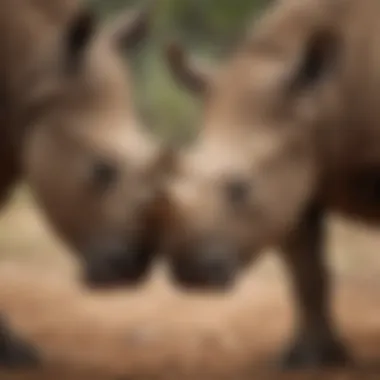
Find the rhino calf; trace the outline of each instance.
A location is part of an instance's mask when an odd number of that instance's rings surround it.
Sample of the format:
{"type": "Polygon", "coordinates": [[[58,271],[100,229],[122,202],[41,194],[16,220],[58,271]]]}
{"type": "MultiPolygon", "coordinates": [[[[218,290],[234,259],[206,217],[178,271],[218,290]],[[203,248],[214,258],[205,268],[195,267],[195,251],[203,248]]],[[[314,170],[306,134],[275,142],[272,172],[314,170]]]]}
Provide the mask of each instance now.
{"type": "Polygon", "coordinates": [[[204,97],[203,122],[197,141],[179,156],[174,175],[168,185],[173,221],[167,257],[175,280],[183,286],[225,288],[233,283],[238,273],[252,263],[262,249],[271,246],[279,247],[293,284],[298,319],[295,339],[285,353],[282,362],[287,367],[305,367],[346,364],[350,358],[332,320],[330,308],[331,287],[324,257],[325,216],[330,210],[367,223],[380,223],[380,27],[378,21],[380,3],[376,0],[277,0],[257,21],[229,59],[215,72],[199,67],[187,57],[179,45],[171,44],[167,51],[168,63],[175,77],[191,90],[204,97]]]}

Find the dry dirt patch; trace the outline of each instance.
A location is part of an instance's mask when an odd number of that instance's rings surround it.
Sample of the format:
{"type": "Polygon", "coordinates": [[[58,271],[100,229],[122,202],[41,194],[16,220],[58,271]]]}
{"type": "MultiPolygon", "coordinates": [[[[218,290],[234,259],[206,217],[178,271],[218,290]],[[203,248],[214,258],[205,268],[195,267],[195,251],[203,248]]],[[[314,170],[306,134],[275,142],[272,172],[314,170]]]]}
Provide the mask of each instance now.
{"type": "MultiPolygon", "coordinates": [[[[3,262],[0,268],[0,309],[7,311],[13,327],[39,347],[45,358],[47,370],[35,374],[35,379],[60,378],[94,379],[114,375],[129,375],[129,379],[145,378],[149,375],[160,376],[154,378],[182,378],[201,379],[222,378],[241,379],[245,373],[251,379],[295,379],[300,377],[293,374],[283,375],[267,370],[268,363],[283,346],[292,329],[292,307],[284,274],[274,256],[269,255],[259,267],[252,270],[231,293],[221,296],[183,294],[166,283],[164,272],[159,269],[143,288],[104,293],[94,293],[82,287],[77,280],[75,262],[50,233],[26,196],[18,196],[0,222],[0,251],[3,255],[3,262]],[[70,373],[70,368],[87,368],[96,372],[87,375],[70,373]]],[[[310,374],[301,378],[326,379],[380,379],[380,372],[373,366],[380,362],[380,276],[379,233],[333,220],[329,242],[331,264],[335,273],[335,288],[334,307],[340,331],[347,339],[359,363],[366,366],[365,370],[331,374],[310,374]]]]}

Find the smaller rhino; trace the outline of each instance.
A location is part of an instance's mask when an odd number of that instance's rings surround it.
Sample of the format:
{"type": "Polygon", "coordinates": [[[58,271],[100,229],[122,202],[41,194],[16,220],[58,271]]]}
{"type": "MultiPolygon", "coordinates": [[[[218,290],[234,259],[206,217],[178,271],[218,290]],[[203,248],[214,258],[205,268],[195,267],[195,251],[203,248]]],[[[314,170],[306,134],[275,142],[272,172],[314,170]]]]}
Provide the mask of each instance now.
{"type": "MultiPolygon", "coordinates": [[[[83,262],[85,283],[91,286],[104,287],[138,283],[147,275],[158,243],[159,232],[160,184],[161,169],[165,167],[166,151],[144,128],[135,109],[131,92],[132,86],[129,70],[123,58],[123,50],[133,50],[147,35],[151,9],[124,12],[117,18],[101,24],[93,12],[77,0],[3,0],[0,18],[0,75],[2,85],[0,91],[0,205],[4,205],[16,184],[22,179],[26,180],[35,198],[53,229],[83,262]]],[[[12,366],[36,363],[37,359],[34,349],[10,331],[7,323],[0,322],[0,363],[12,366]]]]}
{"type": "Polygon", "coordinates": [[[0,54],[4,56],[0,73],[6,79],[0,110],[2,133],[2,162],[0,170],[0,198],[4,204],[9,193],[21,177],[26,180],[32,192],[54,230],[80,258],[84,265],[87,284],[97,286],[108,286],[139,281],[146,274],[155,250],[158,237],[154,205],[158,196],[160,171],[164,149],[144,128],[135,109],[131,92],[132,82],[123,55],[125,49],[132,51],[146,37],[152,8],[135,11],[129,10],[101,25],[94,13],[75,0],[51,0],[47,1],[7,0],[2,14],[5,42],[0,47],[0,54]]]}
{"type": "Polygon", "coordinates": [[[297,327],[295,337],[281,359],[285,368],[315,367],[348,364],[350,356],[334,325],[330,309],[331,287],[324,252],[326,213],[332,211],[357,220],[378,225],[380,221],[380,88],[379,22],[380,2],[373,0],[277,0],[270,7],[247,33],[230,58],[215,72],[199,67],[189,60],[180,46],[173,43],[167,50],[168,63],[175,77],[192,91],[203,96],[204,106],[201,132],[196,142],[179,156],[174,175],[168,185],[168,195],[172,210],[170,220],[170,240],[167,255],[175,281],[182,286],[196,288],[228,289],[234,282],[238,274],[252,263],[264,248],[277,247],[289,270],[297,307],[297,327]]]}

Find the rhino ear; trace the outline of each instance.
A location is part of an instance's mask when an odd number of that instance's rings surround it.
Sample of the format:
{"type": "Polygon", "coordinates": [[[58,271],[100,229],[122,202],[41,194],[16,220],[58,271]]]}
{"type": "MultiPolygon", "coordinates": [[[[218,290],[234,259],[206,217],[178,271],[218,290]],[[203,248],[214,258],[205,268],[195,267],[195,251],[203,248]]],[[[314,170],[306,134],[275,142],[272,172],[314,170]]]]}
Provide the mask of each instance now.
{"type": "Polygon", "coordinates": [[[84,9],[79,12],[69,25],[67,31],[64,42],[65,44],[66,61],[69,70],[74,70],[80,66],[88,46],[90,43],[95,33],[97,22],[95,14],[90,9],[84,9]]]}
{"type": "Polygon", "coordinates": [[[209,68],[204,67],[190,59],[181,45],[176,42],[172,41],[166,47],[164,52],[166,61],[168,65],[171,74],[175,80],[186,88],[191,92],[198,95],[203,95],[207,90],[209,86],[209,82],[211,81],[211,74],[209,68]]]}
{"type": "Polygon", "coordinates": [[[323,30],[315,32],[308,40],[305,48],[297,67],[296,72],[291,81],[290,86],[292,91],[301,91],[313,88],[321,82],[326,77],[335,72],[338,63],[340,43],[339,42],[339,38],[331,32],[323,30]]]}
{"type": "Polygon", "coordinates": [[[131,50],[135,48],[147,37],[152,19],[151,18],[154,8],[151,2],[144,8],[133,10],[128,10],[120,14],[117,19],[112,21],[109,27],[111,31],[112,37],[116,44],[121,48],[131,50]]]}

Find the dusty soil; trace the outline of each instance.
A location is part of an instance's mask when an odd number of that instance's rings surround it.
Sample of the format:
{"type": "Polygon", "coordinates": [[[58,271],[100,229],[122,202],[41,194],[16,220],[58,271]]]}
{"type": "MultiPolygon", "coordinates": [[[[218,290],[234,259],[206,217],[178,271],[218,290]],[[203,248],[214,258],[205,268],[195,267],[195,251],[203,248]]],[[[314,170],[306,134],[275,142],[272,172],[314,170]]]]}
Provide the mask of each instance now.
{"type": "Polygon", "coordinates": [[[268,253],[262,262],[242,279],[238,287],[225,295],[187,294],[176,289],[166,281],[164,270],[159,268],[148,283],[139,289],[124,289],[112,292],[95,293],[83,288],[78,280],[75,260],[53,238],[25,195],[18,197],[0,221],[0,250],[3,261],[0,267],[0,310],[6,310],[13,328],[27,339],[35,343],[42,352],[47,369],[37,373],[9,375],[1,374],[1,378],[28,379],[99,379],[112,377],[134,379],[280,379],[380,379],[380,255],[375,254],[379,246],[379,232],[332,219],[329,245],[331,266],[334,274],[334,310],[339,330],[349,344],[357,364],[357,368],[333,373],[281,374],[270,366],[291,335],[293,321],[291,297],[288,291],[285,274],[273,254],[268,253]]]}

